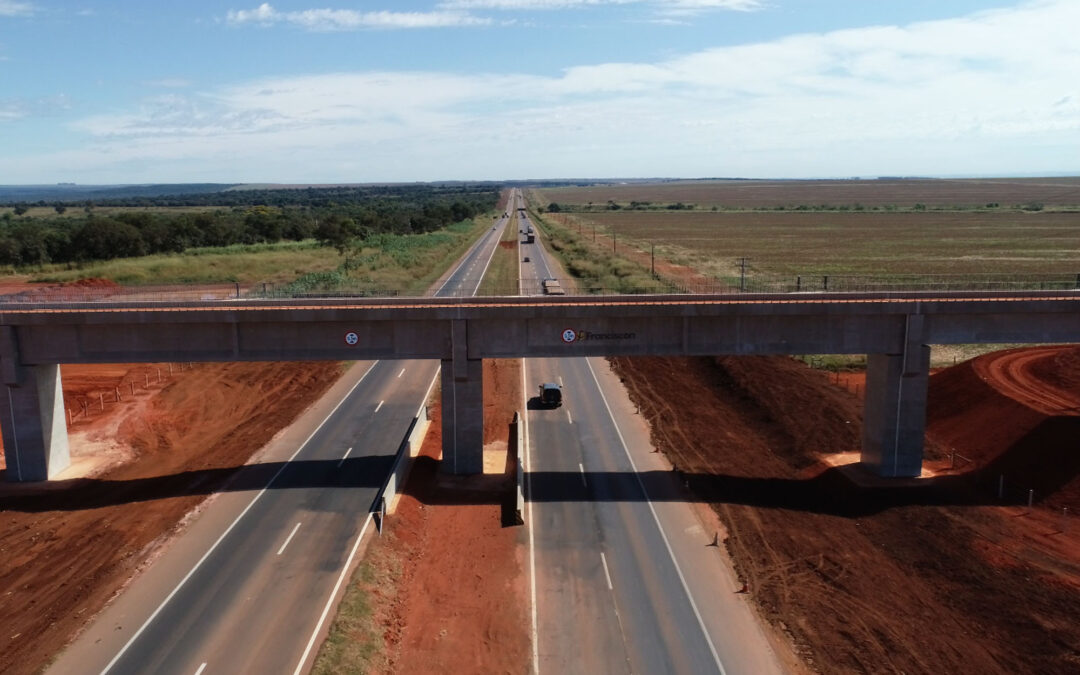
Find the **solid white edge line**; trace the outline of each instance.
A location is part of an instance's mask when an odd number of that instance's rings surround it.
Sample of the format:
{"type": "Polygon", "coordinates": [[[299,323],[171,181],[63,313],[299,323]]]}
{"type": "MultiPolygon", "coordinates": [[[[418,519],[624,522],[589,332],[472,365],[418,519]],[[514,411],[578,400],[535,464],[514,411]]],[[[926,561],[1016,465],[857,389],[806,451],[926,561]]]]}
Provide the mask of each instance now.
{"type": "Polygon", "coordinates": [[[606,581],[609,591],[613,590],[613,586],[608,566],[606,560],[606,556],[602,550],[600,553],[601,558],[606,581]]]}
{"type": "Polygon", "coordinates": [[[502,232],[499,232],[499,238],[496,239],[488,258],[479,277],[476,285],[470,295],[470,297],[475,297],[490,265],[490,263],[493,258],[494,253],[498,248],[498,244],[501,239],[502,232]]]}
{"type": "Polygon", "coordinates": [[[667,536],[660,522],[658,515],[641,478],[616,420],[589,359],[586,356],[585,361],[596,384],[602,400],[614,426],[621,444],[634,472],[635,476],[646,499],[646,503],[655,521],[671,560],[677,572],[680,581],[714,659],[722,675],[726,675],[726,671],[705,625],[701,614],[688,587],[685,577],[677,561],[667,536]]]}
{"type": "Polygon", "coordinates": [[[301,525],[301,522],[298,522],[290,534],[282,545],[277,552],[277,555],[280,556],[295,535],[301,525]]]}
{"type": "Polygon", "coordinates": [[[373,412],[374,415],[376,413],[380,410],[383,405],[385,401],[384,400],[380,400],[377,406],[373,412]]]}
{"type": "Polygon", "coordinates": [[[373,513],[369,512],[360,533],[357,537],[345,564],[338,578],[308,643],[295,670],[293,675],[300,675],[304,665],[316,641],[333,603],[350,568],[359,546],[372,520],[373,513]]]}
{"type": "Polygon", "coordinates": [[[340,468],[346,460],[353,448],[349,447],[338,464],[338,468],[340,468]]]}
{"type": "Polygon", "coordinates": [[[251,501],[195,564],[113,658],[100,673],[105,675],[119,660],[127,650],[201,566],[252,507],[265,493],[283,471],[304,448],[311,439],[322,427],[361,383],[379,362],[375,361],[334,407],[319,425],[312,432],[251,501]]]}
{"type": "Polygon", "coordinates": [[[525,412],[522,418],[523,422],[524,450],[525,456],[526,498],[527,519],[529,534],[530,585],[531,613],[532,668],[534,675],[539,675],[538,628],[536,571],[535,540],[535,529],[533,525],[533,509],[531,479],[530,447],[527,412],[527,396],[525,359],[522,359],[522,386],[523,408],[525,412]]]}
{"type": "Polygon", "coordinates": [[[194,675],[201,675],[201,674],[204,670],[208,664],[205,662],[200,665],[198,669],[196,670],[194,675]]]}

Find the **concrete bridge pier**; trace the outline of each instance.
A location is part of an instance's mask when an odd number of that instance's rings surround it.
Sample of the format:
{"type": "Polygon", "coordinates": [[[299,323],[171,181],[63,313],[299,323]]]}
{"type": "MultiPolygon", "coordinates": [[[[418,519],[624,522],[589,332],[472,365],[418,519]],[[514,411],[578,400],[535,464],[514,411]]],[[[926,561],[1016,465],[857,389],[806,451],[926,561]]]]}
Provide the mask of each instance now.
{"type": "Polygon", "coordinates": [[[442,359],[441,380],[442,420],[442,453],[441,470],[445,473],[460,475],[478,474],[483,472],[483,371],[481,359],[442,359]]]}
{"type": "Polygon", "coordinates": [[[930,347],[922,342],[922,315],[910,315],[905,322],[904,354],[868,354],[864,407],[864,422],[861,461],[882,477],[917,477],[921,473],[925,431],[926,409],[930,356],[930,347]]]}
{"type": "Polygon", "coordinates": [[[68,437],[62,394],[60,367],[57,363],[27,367],[15,365],[5,355],[3,366],[3,381],[0,385],[0,430],[2,434],[6,464],[6,477],[8,481],[39,481],[48,480],[70,465],[68,437]]]}

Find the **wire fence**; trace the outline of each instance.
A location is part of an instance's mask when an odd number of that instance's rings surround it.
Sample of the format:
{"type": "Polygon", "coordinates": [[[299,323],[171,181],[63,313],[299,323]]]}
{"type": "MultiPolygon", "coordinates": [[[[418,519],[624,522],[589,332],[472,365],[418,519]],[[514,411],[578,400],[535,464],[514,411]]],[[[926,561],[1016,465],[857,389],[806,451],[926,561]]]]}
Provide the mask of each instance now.
{"type": "MultiPolygon", "coordinates": [[[[897,293],[910,292],[985,292],[1080,291],[1080,275],[1027,275],[826,275],[779,277],[758,275],[699,283],[685,283],[657,276],[650,279],[629,279],[614,285],[602,285],[576,279],[561,279],[555,289],[543,279],[525,278],[508,288],[463,289],[456,293],[445,289],[439,292],[439,297],[505,297],[527,295],[603,296],[652,294],[685,295],[897,293]]],[[[217,303],[241,300],[278,300],[316,298],[423,298],[431,295],[411,289],[375,287],[361,283],[300,291],[287,284],[260,282],[203,285],[88,286],[68,285],[46,286],[0,295],[0,306],[28,306],[79,303],[151,303],[202,302],[217,303]]]]}

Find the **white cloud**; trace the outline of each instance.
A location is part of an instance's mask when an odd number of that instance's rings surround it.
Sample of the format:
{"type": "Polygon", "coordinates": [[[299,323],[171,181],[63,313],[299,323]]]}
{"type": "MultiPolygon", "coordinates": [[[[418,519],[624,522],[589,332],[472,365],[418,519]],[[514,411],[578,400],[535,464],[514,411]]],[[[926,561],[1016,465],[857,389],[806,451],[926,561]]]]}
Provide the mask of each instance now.
{"type": "Polygon", "coordinates": [[[550,76],[501,73],[474,75],[427,72],[349,72],[265,79],[214,90],[154,97],[127,113],[86,118],[75,127],[91,137],[91,146],[56,157],[0,157],[0,175],[30,175],[34,167],[70,166],[99,171],[98,180],[132,180],[132,166],[153,167],[153,179],[284,180],[416,180],[450,178],[518,178],[544,176],[713,175],[799,176],[830,175],[1001,173],[1080,170],[1080,47],[1072,35],[1080,20],[1080,2],[1039,0],[1013,9],[982,12],[958,19],[790,36],[773,41],[705,50],[654,63],[612,63],[578,66],[550,76]]]}
{"type": "Polygon", "coordinates": [[[764,7],[762,0],[442,0],[440,7],[455,9],[480,9],[525,11],[530,10],[552,10],[614,5],[648,4],[662,12],[681,13],[696,13],[704,10],[715,9],[739,11],[754,11],[764,7]]]}
{"type": "Polygon", "coordinates": [[[143,84],[150,87],[167,88],[186,88],[191,86],[193,84],[189,79],[172,77],[174,78],[161,78],[161,79],[145,81],[143,84]]]}
{"type": "Polygon", "coordinates": [[[361,12],[353,10],[331,9],[314,9],[281,12],[275,9],[267,2],[251,10],[230,10],[226,16],[226,21],[233,24],[255,23],[261,25],[269,25],[277,23],[289,23],[313,31],[343,31],[363,29],[395,29],[485,26],[493,22],[489,19],[476,17],[457,11],[415,12],[401,12],[381,11],[361,12]]]}
{"type": "Polygon", "coordinates": [[[20,2],[13,0],[0,0],[0,17],[7,16],[27,16],[35,12],[35,8],[32,4],[24,2],[20,2]]]}

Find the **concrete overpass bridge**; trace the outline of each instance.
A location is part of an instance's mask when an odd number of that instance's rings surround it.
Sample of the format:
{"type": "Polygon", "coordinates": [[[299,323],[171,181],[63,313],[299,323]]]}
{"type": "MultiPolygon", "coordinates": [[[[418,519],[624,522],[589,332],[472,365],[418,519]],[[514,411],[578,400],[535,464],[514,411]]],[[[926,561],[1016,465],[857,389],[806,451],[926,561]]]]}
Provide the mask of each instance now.
{"type": "Polygon", "coordinates": [[[1043,292],[856,294],[768,294],[459,298],[338,298],[316,299],[28,303],[0,301],[0,416],[9,480],[47,480],[69,464],[59,365],[65,363],[414,359],[441,360],[444,454],[460,474],[482,470],[482,359],[491,358],[668,355],[828,354],[868,354],[862,461],[885,477],[917,476],[921,470],[930,344],[1080,342],[1080,290],[1043,292]]]}

